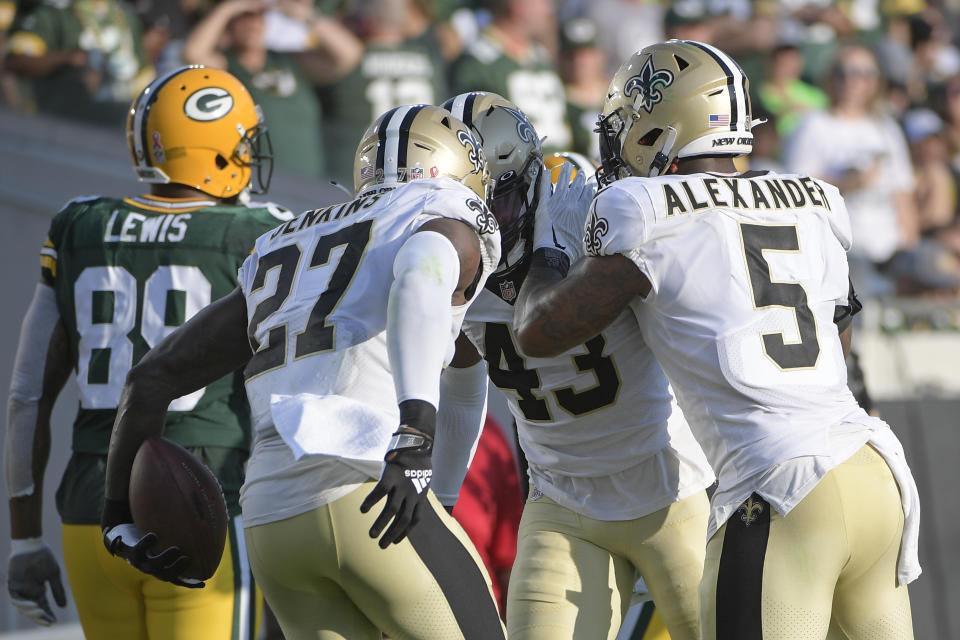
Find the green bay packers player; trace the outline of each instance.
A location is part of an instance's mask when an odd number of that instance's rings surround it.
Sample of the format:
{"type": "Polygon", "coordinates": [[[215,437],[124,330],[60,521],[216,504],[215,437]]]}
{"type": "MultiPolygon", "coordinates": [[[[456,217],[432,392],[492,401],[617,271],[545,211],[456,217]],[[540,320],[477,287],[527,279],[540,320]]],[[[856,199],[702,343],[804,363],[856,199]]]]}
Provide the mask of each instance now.
{"type": "MultiPolygon", "coordinates": [[[[252,569],[288,640],[379,639],[381,630],[393,638],[456,639],[502,639],[504,635],[487,577],[474,547],[433,496],[431,459],[441,370],[452,354],[465,310],[499,260],[499,232],[486,204],[489,178],[482,148],[467,127],[442,108],[420,105],[394,108],[381,116],[365,133],[355,155],[355,200],[307,212],[261,237],[238,273],[239,288],[204,310],[152,351],[129,375],[109,450],[106,498],[119,501],[126,495],[133,457],[143,439],[163,430],[162,407],[170,400],[243,366],[255,435],[241,501],[252,569]]],[[[160,552],[172,574],[183,560],[176,548],[160,552]]],[[[127,521],[107,523],[107,537],[132,525],[127,521]]]]}
{"type": "MultiPolygon", "coordinates": [[[[594,188],[587,183],[588,161],[583,160],[573,181],[574,164],[564,158],[551,158],[546,169],[537,132],[517,106],[495,94],[468,92],[449,100],[445,106],[475,128],[484,145],[494,183],[492,211],[501,227],[501,262],[468,312],[462,330],[485,361],[490,380],[505,393],[529,467],[531,489],[520,526],[516,559],[510,579],[507,609],[508,636],[513,639],[616,638],[629,604],[638,573],[643,576],[674,639],[698,639],[698,588],[702,572],[708,505],[705,489],[714,481],[713,473],[672,399],[665,376],[637,330],[637,320],[627,311],[608,328],[550,358],[528,357],[517,346],[513,325],[514,306],[529,269],[540,263],[566,262],[582,254],[580,238],[594,188]],[[551,190],[551,173],[558,166],[557,185],[551,190]]],[[[471,363],[463,356],[457,365],[471,363]]]]}
{"type": "Polygon", "coordinates": [[[849,288],[846,252],[851,242],[849,221],[842,197],[832,185],[801,175],[735,171],[733,156],[750,153],[752,141],[748,80],[735,62],[717,48],[691,41],[667,41],[639,51],[622,66],[610,85],[600,122],[604,188],[596,195],[583,235],[587,256],[565,277],[548,266],[532,267],[514,314],[519,345],[531,356],[551,356],[606,327],[629,308],[637,317],[643,337],[664,368],[684,412],[719,478],[713,497],[701,599],[703,638],[824,638],[832,621],[849,639],[911,639],[912,629],[907,584],[917,577],[918,497],[901,445],[887,425],[863,412],[847,387],[841,336],[857,306],[849,288]]]}
{"type": "Polygon", "coordinates": [[[12,602],[38,623],[49,624],[56,619],[45,597],[45,581],[49,579],[58,605],[66,604],[55,559],[40,538],[42,483],[51,436],[50,411],[71,369],[76,373],[80,404],[73,428],[71,457],[57,493],[66,569],[87,639],[256,638],[255,599],[240,526],[238,496],[250,443],[250,415],[240,375],[228,375],[169,403],[166,436],[190,449],[215,472],[224,489],[232,524],[222,565],[203,590],[185,589],[141,573],[103,548],[100,526],[108,444],[125,377],[133,365],[175,328],[234,287],[235,273],[259,235],[292,216],[274,205],[240,204],[243,191],[265,192],[270,177],[269,137],[246,87],[225,71],[186,66],[157,79],[133,102],[127,121],[127,139],[138,178],[151,184],[151,193],[130,198],[84,197],[71,201],[55,216],[41,254],[42,276],[23,326],[8,407],[6,458],[13,544],[7,580],[12,602]]]}

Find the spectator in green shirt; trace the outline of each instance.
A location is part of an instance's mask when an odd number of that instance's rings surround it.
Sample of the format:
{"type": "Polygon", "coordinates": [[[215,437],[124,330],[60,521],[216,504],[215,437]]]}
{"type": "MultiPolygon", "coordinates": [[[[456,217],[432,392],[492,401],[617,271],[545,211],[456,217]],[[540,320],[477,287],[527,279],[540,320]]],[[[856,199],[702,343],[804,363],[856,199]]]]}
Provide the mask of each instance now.
{"type": "Polygon", "coordinates": [[[804,65],[804,61],[797,47],[791,43],[783,43],[776,47],[770,59],[769,71],[765,82],[759,87],[758,96],[762,107],[777,117],[777,132],[782,136],[787,136],[794,131],[802,118],[809,111],[827,108],[829,98],[823,91],[804,82],[800,78],[804,65]]]}
{"type": "MultiPolygon", "coordinates": [[[[188,64],[200,64],[229,71],[248,87],[253,99],[263,110],[265,119],[271,122],[271,135],[276,166],[281,170],[317,178],[324,173],[324,166],[320,106],[311,85],[298,62],[289,55],[270,50],[264,44],[264,12],[268,4],[261,0],[228,0],[216,6],[193,30],[184,43],[183,58],[188,64]],[[224,37],[229,45],[221,52],[218,45],[224,37]]],[[[335,20],[315,14],[311,4],[296,0],[282,0],[273,6],[308,25],[313,56],[320,56],[324,60],[307,65],[308,70],[320,68],[334,77],[360,57],[360,45],[352,35],[335,20]]]]}
{"type": "Polygon", "coordinates": [[[117,0],[48,0],[17,18],[7,44],[6,68],[22,77],[30,79],[37,110],[61,116],[122,127],[130,102],[153,77],[153,68],[147,64],[141,44],[140,23],[128,8],[117,0]]]}
{"type": "Polygon", "coordinates": [[[412,14],[407,0],[352,0],[347,12],[347,21],[362,42],[362,54],[341,79],[320,89],[319,93],[323,106],[328,166],[344,173],[335,176],[340,182],[352,183],[352,157],[364,131],[374,119],[391,108],[407,104],[437,104],[446,99],[448,93],[445,78],[446,66],[435,42],[425,32],[413,38],[412,14]]]}
{"type": "Polygon", "coordinates": [[[467,48],[451,69],[452,94],[474,91],[486,91],[496,93],[517,104],[528,117],[538,133],[545,138],[543,146],[545,152],[556,151],[568,151],[573,141],[571,130],[566,120],[566,104],[562,82],[553,64],[551,56],[537,40],[552,38],[557,27],[552,0],[487,0],[485,4],[491,12],[492,22],[467,48]]]}

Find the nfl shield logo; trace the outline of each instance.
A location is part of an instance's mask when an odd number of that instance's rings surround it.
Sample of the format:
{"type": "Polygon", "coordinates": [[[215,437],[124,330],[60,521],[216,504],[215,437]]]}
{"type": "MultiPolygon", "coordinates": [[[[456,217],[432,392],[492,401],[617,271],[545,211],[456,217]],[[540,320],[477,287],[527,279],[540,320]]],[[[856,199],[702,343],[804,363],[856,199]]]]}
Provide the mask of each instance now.
{"type": "Polygon", "coordinates": [[[424,176],[424,170],[421,166],[410,169],[411,179],[412,180],[422,179],[424,176]]]}
{"type": "Polygon", "coordinates": [[[512,280],[506,281],[500,283],[501,296],[504,300],[509,302],[514,300],[517,294],[516,289],[512,280]]]}

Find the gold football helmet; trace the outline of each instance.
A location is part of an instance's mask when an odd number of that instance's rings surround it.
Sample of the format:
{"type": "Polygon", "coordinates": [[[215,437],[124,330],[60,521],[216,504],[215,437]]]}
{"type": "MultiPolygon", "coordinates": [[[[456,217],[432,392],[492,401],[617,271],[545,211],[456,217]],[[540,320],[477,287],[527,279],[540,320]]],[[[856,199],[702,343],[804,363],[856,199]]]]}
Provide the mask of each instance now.
{"type": "Polygon", "coordinates": [[[544,157],[544,166],[550,173],[551,182],[555,185],[560,175],[564,163],[569,162],[575,167],[569,179],[575,178],[578,172],[583,171],[589,177],[594,175],[596,171],[595,165],[584,155],[574,152],[555,152],[544,157]]]}
{"type": "Polygon", "coordinates": [[[675,159],[699,156],[731,155],[736,156],[750,153],[753,144],[751,108],[748,79],[737,63],[716,47],[693,41],[672,40],[649,46],[636,53],[621,66],[610,84],[599,120],[600,146],[602,165],[599,178],[602,185],[627,176],[655,176],[666,172],[675,159]]]}
{"type": "Polygon", "coordinates": [[[474,191],[484,202],[489,203],[490,177],[482,146],[468,127],[443,108],[427,105],[408,105],[393,108],[377,118],[362,136],[354,161],[354,185],[357,195],[377,185],[394,185],[424,178],[449,177],[462,183],[474,191]]]}
{"type": "Polygon", "coordinates": [[[252,193],[266,193],[272,174],[272,147],[258,107],[243,84],[229,72],[200,66],[186,66],[159,77],[144,89],[131,105],[126,124],[127,139],[137,176],[141,181],[153,183],[176,183],[191,187],[218,198],[234,198],[250,185],[252,193]],[[257,177],[251,186],[252,173],[257,177]]]}
{"type": "Polygon", "coordinates": [[[483,147],[489,164],[493,188],[491,210],[499,223],[501,236],[501,263],[508,261],[510,252],[521,238],[531,239],[537,202],[537,183],[543,170],[541,143],[535,129],[517,105],[494,93],[482,92],[471,92],[458,95],[446,101],[442,106],[474,130],[483,147]]]}

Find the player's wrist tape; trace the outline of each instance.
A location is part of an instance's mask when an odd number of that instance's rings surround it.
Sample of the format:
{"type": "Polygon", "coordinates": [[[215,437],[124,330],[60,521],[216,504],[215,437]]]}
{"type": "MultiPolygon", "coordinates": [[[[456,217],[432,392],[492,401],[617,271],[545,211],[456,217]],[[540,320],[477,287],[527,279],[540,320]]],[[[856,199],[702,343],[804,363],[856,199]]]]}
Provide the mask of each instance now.
{"type": "Polygon", "coordinates": [[[427,401],[421,400],[405,400],[399,404],[401,432],[404,426],[420,432],[432,441],[435,435],[436,429],[436,419],[437,411],[435,407],[427,401]]]}
{"type": "Polygon", "coordinates": [[[12,556],[34,552],[43,549],[44,545],[42,538],[38,537],[31,537],[33,538],[15,539],[11,539],[10,556],[12,556]]]}
{"type": "Polygon", "coordinates": [[[564,252],[557,249],[544,247],[535,250],[531,258],[531,267],[546,267],[560,272],[565,278],[570,266],[570,257],[564,252]]]}
{"type": "Polygon", "coordinates": [[[432,449],[432,440],[424,435],[410,433],[406,433],[398,431],[394,433],[388,445],[387,452],[391,453],[404,450],[422,450],[427,451],[432,449]]]}
{"type": "Polygon", "coordinates": [[[119,524],[133,522],[133,518],[129,502],[124,500],[119,500],[105,499],[103,513],[101,519],[101,527],[106,528],[115,526],[119,524]]]}

